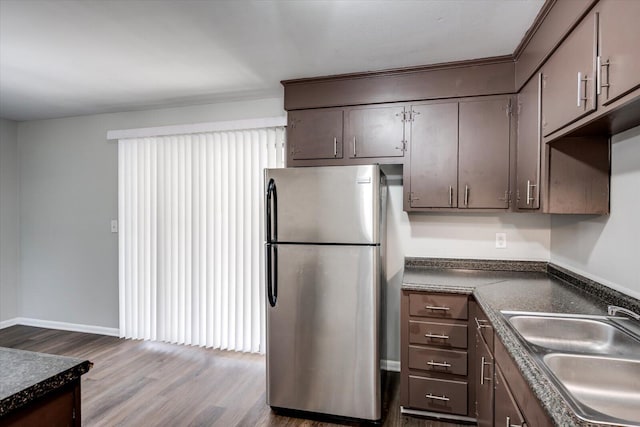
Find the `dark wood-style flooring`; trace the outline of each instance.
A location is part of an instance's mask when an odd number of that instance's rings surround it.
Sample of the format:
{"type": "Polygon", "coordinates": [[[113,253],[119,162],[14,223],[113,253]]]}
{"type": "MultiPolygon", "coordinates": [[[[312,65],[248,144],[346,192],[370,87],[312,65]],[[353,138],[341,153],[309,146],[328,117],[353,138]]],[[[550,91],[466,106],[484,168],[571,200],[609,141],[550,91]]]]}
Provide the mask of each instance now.
{"type": "MultiPolygon", "coordinates": [[[[0,346],[88,359],[94,363],[93,369],[82,377],[82,418],[84,426],[306,426],[332,426],[353,424],[338,424],[324,420],[309,420],[276,414],[265,403],[265,362],[263,356],[152,342],[127,340],[106,336],[22,326],[14,326],[0,330],[0,346]]],[[[458,425],[403,416],[399,410],[398,395],[399,373],[385,373],[383,394],[383,427],[400,426],[456,427],[458,425]]]]}

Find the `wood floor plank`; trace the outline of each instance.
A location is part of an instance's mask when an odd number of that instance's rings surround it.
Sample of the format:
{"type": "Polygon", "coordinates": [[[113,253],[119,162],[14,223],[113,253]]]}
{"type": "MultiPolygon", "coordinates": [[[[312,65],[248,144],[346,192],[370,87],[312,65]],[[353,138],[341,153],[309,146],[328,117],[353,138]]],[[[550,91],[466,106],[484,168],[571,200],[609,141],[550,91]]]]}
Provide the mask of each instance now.
{"type": "MultiPolygon", "coordinates": [[[[337,421],[321,417],[317,419],[305,419],[274,412],[265,402],[265,361],[262,355],[239,353],[163,343],[127,340],[106,336],[23,326],[18,325],[0,330],[0,346],[89,359],[95,366],[82,377],[82,417],[84,426],[144,426],[243,427],[266,426],[291,427],[330,427],[359,425],[358,423],[337,421]]],[[[398,400],[399,378],[398,373],[385,373],[383,384],[383,427],[457,427],[459,425],[404,416],[400,413],[398,400]]]]}

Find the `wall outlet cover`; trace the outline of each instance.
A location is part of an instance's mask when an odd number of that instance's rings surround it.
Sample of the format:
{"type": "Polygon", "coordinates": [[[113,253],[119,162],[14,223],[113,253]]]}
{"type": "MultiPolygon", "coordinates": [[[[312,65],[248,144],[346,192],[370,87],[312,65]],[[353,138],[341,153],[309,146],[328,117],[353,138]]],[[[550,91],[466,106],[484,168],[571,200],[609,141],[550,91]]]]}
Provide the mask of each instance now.
{"type": "Polygon", "coordinates": [[[495,238],[495,247],[498,249],[503,249],[507,248],[507,238],[506,233],[496,233],[495,238]]]}

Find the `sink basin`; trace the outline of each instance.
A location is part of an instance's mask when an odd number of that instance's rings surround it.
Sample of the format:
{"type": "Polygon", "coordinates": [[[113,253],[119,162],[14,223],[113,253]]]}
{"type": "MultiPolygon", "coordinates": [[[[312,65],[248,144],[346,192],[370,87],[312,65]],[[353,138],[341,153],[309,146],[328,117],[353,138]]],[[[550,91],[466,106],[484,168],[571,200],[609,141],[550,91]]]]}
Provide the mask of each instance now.
{"type": "Polygon", "coordinates": [[[532,315],[515,315],[508,318],[514,329],[518,331],[525,340],[535,345],[548,349],[563,352],[569,352],[615,356],[635,356],[640,355],[640,342],[610,323],[601,320],[582,318],[544,316],[532,315]]]}
{"type": "Polygon", "coordinates": [[[640,388],[638,384],[640,380],[640,360],[634,360],[593,356],[553,353],[543,356],[543,362],[567,390],[574,400],[578,402],[584,415],[591,420],[601,418],[598,414],[603,414],[614,419],[608,421],[617,424],[640,423],[640,388]]]}

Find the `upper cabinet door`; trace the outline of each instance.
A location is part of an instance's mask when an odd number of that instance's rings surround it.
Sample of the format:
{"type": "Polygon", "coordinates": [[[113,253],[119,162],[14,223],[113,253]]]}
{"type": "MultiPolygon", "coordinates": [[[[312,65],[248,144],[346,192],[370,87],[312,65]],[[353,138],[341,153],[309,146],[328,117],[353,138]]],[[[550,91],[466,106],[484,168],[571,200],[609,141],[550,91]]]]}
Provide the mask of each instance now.
{"type": "Polygon", "coordinates": [[[349,158],[403,157],[406,145],[404,134],[404,126],[405,110],[403,106],[377,106],[375,107],[361,107],[347,109],[345,113],[345,138],[347,142],[349,158]]]}
{"type": "Polygon", "coordinates": [[[288,111],[287,139],[291,158],[295,160],[310,159],[331,159],[343,157],[343,109],[319,109],[315,110],[304,110],[288,111]]]}
{"type": "Polygon", "coordinates": [[[409,186],[408,199],[409,207],[413,208],[422,207],[442,208],[457,207],[457,168],[458,146],[458,104],[454,102],[411,106],[414,113],[414,119],[411,123],[411,137],[410,176],[404,183],[409,186]]]}
{"type": "Polygon", "coordinates": [[[530,81],[524,86],[518,96],[517,142],[516,167],[516,180],[517,186],[516,190],[517,208],[522,209],[538,209],[540,205],[540,198],[541,138],[541,73],[532,77],[530,81]]]}
{"type": "Polygon", "coordinates": [[[543,135],[546,136],[595,110],[596,106],[596,87],[595,83],[597,43],[596,36],[597,17],[595,13],[590,13],[570,34],[543,66],[542,110],[543,114],[543,135]]]}
{"type": "Polygon", "coordinates": [[[632,90],[640,86],[640,25],[638,21],[640,17],[640,1],[634,0],[601,0],[597,7],[599,24],[599,56],[598,60],[599,70],[598,74],[599,80],[597,91],[600,105],[606,105],[632,90]]]}
{"type": "Polygon", "coordinates": [[[465,208],[490,208],[503,209],[509,207],[510,125],[510,97],[495,99],[459,102],[459,117],[458,206],[465,208]]]}

